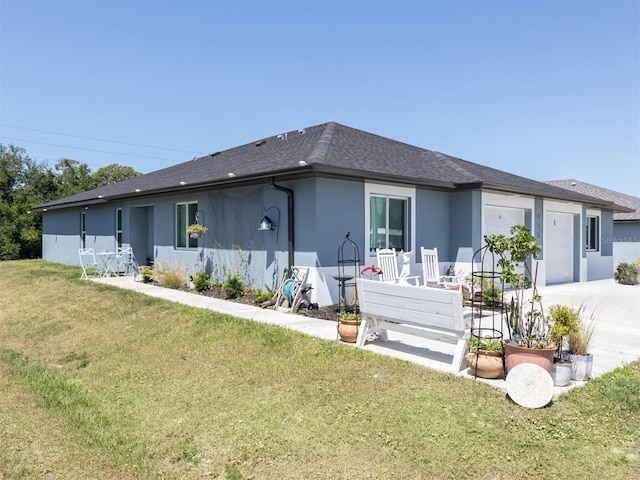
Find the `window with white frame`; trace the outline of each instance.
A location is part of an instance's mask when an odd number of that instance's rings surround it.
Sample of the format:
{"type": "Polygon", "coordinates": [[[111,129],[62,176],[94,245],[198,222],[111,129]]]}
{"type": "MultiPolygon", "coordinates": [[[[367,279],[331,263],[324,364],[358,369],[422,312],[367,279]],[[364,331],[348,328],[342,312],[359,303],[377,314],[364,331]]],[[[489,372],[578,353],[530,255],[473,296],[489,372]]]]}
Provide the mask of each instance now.
{"type": "Polygon", "coordinates": [[[86,214],[85,212],[81,212],[80,226],[81,234],[81,246],[84,250],[86,247],[86,214]]]}
{"type": "Polygon", "coordinates": [[[413,243],[412,234],[414,230],[412,226],[415,222],[414,214],[411,210],[415,195],[415,190],[410,188],[368,184],[365,189],[366,197],[365,219],[367,228],[366,247],[371,253],[380,248],[392,248],[409,251],[413,243]]]}
{"type": "Polygon", "coordinates": [[[176,239],[176,248],[198,248],[198,242],[197,238],[191,238],[187,231],[187,227],[192,224],[196,223],[196,219],[198,208],[198,202],[191,202],[189,203],[180,203],[176,204],[176,213],[175,217],[176,221],[175,225],[176,239]]]}
{"type": "Polygon", "coordinates": [[[587,216],[585,239],[586,241],[586,251],[599,251],[599,216],[587,216]]]}
{"type": "Polygon", "coordinates": [[[122,246],[123,235],[122,224],[122,210],[123,209],[120,208],[116,209],[116,246],[119,248],[123,247],[122,246]]]}

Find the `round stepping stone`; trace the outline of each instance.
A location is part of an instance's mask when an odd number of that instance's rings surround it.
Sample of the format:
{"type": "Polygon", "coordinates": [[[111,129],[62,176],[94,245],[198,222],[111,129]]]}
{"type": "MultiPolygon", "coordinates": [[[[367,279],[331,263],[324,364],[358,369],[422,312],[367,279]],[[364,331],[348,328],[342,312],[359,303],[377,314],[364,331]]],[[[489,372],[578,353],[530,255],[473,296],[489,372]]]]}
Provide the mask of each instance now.
{"type": "Polygon", "coordinates": [[[518,404],[526,408],[540,408],[545,406],[551,401],[554,391],[554,385],[551,375],[543,368],[537,365],[529,363],[523,363],[512,368],[509,372],[506,378],[506,386],[509,397],[518,404]]]}

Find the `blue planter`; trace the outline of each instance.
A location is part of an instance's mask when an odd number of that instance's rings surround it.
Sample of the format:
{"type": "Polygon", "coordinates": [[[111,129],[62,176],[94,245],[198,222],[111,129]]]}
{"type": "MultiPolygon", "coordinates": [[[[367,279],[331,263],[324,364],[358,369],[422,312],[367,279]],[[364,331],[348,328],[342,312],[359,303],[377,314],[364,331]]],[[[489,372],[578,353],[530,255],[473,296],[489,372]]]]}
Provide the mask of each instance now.
{"type": "Polygon", "coordinates": [[[586,381],[590,378],[592,370],[593,362],[593,355],[589,354],[585,356],[572,354],[568,353],[563,353],[562,357],[572,362],[573,366],[571,379],[578,381],[586,381]]]}

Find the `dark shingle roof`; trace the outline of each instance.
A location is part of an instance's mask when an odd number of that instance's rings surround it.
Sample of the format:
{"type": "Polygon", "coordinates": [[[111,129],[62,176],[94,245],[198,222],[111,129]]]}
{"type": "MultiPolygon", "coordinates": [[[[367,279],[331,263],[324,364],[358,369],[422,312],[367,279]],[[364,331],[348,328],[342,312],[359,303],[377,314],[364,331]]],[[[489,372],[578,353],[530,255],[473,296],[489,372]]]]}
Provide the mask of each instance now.
{"type": "Polygon", "coordinates": [[[98,203],[113,199],[248,181],[266,181],[270,176],[281,179],[298,175],[338,175],[345,177],[393,181],[453,190],[483,187],[561,199],[580,201],[607,207],[611,203],[602,200],[450,156],[411,145],[332,122],[263,139],[123,181],[42,205],[36,208],[58,208],[86,203],[98,203]]]}
{"type": "Polygon", "coordinates": [[[556,180],[545,182],[545,183],[594,197],[609,201],[632,210],[632,212],[622,212],[614,213],[613,218],[617,221],[636,221],[640,220],[640,198],[590,184],[573,179],[566,179],[564,180],[556,180]]]}

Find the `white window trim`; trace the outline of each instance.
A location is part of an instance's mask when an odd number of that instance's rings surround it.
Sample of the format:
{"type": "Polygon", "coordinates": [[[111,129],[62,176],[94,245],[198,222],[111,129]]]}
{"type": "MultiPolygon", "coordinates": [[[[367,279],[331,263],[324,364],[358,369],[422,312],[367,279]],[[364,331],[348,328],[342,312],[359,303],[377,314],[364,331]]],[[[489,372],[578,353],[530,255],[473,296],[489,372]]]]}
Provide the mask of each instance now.
{"type": "Polygon", "coordinates": [[[118,247],[122,247],[122,242],[119,246],[118,241],[118,234],[120,234],[120,237],[123,238],[123,219],[122,214],[123,216],[122,208],[116,208],[115,215],[115,235],[116,251],[118,247]],[[118,228],[118,213],[120,216],[120,228],[118,228]]]}
{"type": "Polygon", "coordinates": [[[86,247],[86,214],[85,212],[81,212],[80,223],[80,238],[81,248],[85,249],[86,247]]]}
{"type": "Polygon", "coordinates": [[[189,222],[185,227],[185,231],[187,242],[187,246],[184,247],[178,246],[177,229],[177,211],[179,205],[185,205],[187,216],[189,210],[188,205],[198,205],[198,200],[192,201],[176,202],[174,206],[174,226],[173,224],[174,232],[174,244],[176,250],[197,250],[198,246],[193,247],[189,246],[190,240],[189,234],[186,232],[186,228],[189,226],[189,222]]]}
{"type": "Polygon", "coordinates": [[[601,229],[602,231],[601,222],[601,215],[599,211],[595,210],[588,210],[587,208],[586,212],[584,233],[585,237],[584,242],[586,252],[599,252],[601,245],[601,229]],[[597,233],[596,248],[588,248],[587,245],[586,231],[589,224],[589,218],[597,218],[597,233]]]}
{"type": "Polygon", "coordinates": [[[365,256],[371,257],[375,257],[375,252],[370,252],[370,238],[369,234],[370,226],[370,197],[373,195],[388,196],[407,199],[409,207],[409,223],[408,227],[410,232],[409,237],[409,248],[414,251],[416,243],[416,188],[387,185],[365,182],[364,202],[365,218],[364,236],[365,240],[365,256]]]}

